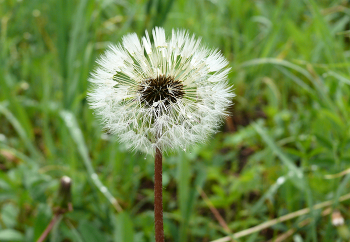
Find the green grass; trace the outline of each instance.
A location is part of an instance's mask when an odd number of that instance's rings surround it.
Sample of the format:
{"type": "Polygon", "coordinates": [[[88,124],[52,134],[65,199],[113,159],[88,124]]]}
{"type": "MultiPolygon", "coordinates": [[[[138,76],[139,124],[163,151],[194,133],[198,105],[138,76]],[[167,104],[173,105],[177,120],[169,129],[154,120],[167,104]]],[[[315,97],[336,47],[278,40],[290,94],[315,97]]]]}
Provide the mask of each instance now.
{"type": "MultiPolygon", "coordinates": [[[[92,241],[143,242],[154,241],[153,208],[153,157],[125,150],[114,138],[104,133],[98,120],[88,106],[86,96],[89,86],[87,80],[96,59],[110,43],[117,43],[125,33],[135,32],[140,35],[156,26],[163,26],[169,35],[172,28],[184,28],[201,37],[208,46],[220,49],[230,62],[232,69],[229,79],[237,95],[231,110],[235,132],[228,132],[226,125],[205,144],[201,144],[189,151],[169,154],[164,158],[164,221],[166,241],[212,241],[266,222],[280,216],[326,201],[333,201],[331,208],[340,210],[345,219],[346,226],[350,225],[349,202],[338,202],[339,197],[348,193],[350,174],[326,180],[326,175],[342,172],[350,166],[350,58],[349,46],[350,6],[348,1],[332,0],[274,0],[261,1],[229,0],[177,0],[121,1],[65,0],[32,1],[2,0],[0,11],[0,241],[36,241],[51,219],[61,176],[67,175],[73,179],[72,196],[74,210],[64,216],[53,230],[47,241],[92,241]],[[229,228],[229,233],[217,220],[207,204],[218,211],[229,228]],[[207,195],[209,202],[199,193],[201,189],[207,195]]],[[[321,210],[311,209],[310,213],[241,237],[235,241],[266,241],[275,239],[292,228],[292,234],[284,241],[341,241],[337,229],[333,226],[329,215],[323,216],[321,210]],[[306,219],[310,219],[308,223],[299,224],[306,219]]]]}

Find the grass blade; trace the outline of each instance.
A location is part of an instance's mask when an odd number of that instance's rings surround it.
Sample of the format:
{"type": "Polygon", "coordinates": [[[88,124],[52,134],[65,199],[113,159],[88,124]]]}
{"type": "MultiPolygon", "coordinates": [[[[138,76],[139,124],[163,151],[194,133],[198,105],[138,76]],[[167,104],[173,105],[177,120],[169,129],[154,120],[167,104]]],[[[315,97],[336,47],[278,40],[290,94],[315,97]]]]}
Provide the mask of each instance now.
{"type": "Polygon", "coordinates": [[[71,135],[77,146],[79,152],[82,157],[90,179],[92,179],[92,181],[100,191],[109,201],[118,212],[122,212],[123,211],[118,202],[112,195],[109,191],[102,183],[99,179],[93,168],[91,160],[89,156],[88,148],[86,146],[82,132],[77,123],[76,119],[72,113],[68,111],[61,111],[60,114],[61,117],[64,121],[71,135]]]}

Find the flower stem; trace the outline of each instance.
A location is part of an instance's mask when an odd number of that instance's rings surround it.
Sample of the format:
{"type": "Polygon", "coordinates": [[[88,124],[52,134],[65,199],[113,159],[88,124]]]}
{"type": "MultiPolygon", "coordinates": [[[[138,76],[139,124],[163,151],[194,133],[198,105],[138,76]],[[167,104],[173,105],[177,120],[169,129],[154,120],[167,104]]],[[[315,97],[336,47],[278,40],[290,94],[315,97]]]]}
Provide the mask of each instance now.
{"type": "Polygon", "coordinates": [[[155,238],[156,242],[164,242],[164,238],[163,219],[163,211],[162,190],[162,155],[161,151],[157,148],[156,147],[155,161],[155,165],[154,186],[154,206],[155,228],[155,238]]]}
{"type": "Polygon", "coordinates": [[[54,226],[59,219],[60,215],[58,212],[57,214],[55,214],[50,222],[43,233],[41,235],[37,241],[37,242],[41,242],[45,241],[46,237],[47,237],[54,226]]]}

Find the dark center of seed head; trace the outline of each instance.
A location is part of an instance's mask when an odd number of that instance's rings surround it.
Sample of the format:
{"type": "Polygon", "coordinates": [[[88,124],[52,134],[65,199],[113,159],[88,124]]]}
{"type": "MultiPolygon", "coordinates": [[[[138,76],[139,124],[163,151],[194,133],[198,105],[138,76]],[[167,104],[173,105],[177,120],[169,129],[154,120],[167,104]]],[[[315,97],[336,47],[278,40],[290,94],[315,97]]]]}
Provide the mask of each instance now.
{"type": "Polygon", "coordinates": [[[178,99],[184,97],[184,87],[181,81],[176,80],[172,77],[167,77],[162,75],[155,78],[151,78],[143,80],[140,85],[138,91],[141,96],[141,102],[148,106],[152,106],[154,103],[163,100],[165,107],[171,103],[176,103],[178,99]]]}

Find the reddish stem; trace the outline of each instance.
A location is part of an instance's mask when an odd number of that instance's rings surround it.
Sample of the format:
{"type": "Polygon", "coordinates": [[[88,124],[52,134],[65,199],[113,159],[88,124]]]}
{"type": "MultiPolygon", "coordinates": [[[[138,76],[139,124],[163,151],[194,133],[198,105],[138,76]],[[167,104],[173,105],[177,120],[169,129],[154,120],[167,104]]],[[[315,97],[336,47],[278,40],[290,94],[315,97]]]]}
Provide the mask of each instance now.
{"type": "Polygon", "coordinates": [[[45,230],[41,235],[39,239],[38,238],[37,242],[41,242],[45,241],[46,238],[54,226],[57,221],[58,221],[60,214],[58,213],[56,213],[48,225],[45,230]]]}
{"type": "Polygon", "coordinates": [[[161,151],[157,148],[156,147],[155,161],[155,165],[154,186],[154,206],[155,228],[155,238],[156,242],[164,242],[164,238],[163,219],[163,211],[162,190],[162,155],[161,151]]]}

